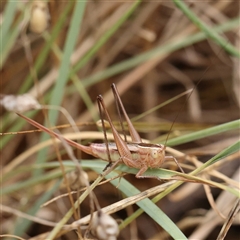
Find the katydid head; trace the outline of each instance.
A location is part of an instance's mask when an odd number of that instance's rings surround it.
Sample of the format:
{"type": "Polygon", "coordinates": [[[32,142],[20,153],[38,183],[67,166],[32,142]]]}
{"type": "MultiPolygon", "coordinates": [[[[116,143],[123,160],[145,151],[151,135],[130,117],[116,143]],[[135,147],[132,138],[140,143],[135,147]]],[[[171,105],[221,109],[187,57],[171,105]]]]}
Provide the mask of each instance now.
{"type": "Polygon", "coordinates": [[[160,167],[163,163],[165,159],[165,146],[162,144],[155,144],[139,143],[138,146],[143,156],[147,156],[147,166],[151,168],[153,168],[160,167]]]}
{"type": "Polygon", "coordinates": [[[152,145],[149,149],[150,151],[150,155],[153,159],[157,159],[163,157],[164,157],[165,153],[165,149],[164,145],[160,144],[149,144],[152,145]]]}

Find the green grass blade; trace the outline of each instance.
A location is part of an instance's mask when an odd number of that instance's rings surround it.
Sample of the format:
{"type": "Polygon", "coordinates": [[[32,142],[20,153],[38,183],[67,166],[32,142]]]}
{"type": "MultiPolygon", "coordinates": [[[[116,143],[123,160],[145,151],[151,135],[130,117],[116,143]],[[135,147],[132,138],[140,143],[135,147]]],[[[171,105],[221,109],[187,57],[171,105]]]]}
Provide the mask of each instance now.
{"type": "MultiPolygon", "coordinates": [[[[77,39],[84,12],[86,1],[76,1],[76,5],[75,6],[73,15],[71,20],[69,32],[68,31],[66,42],[64,48],[63,57],[60,68],[59,73],[50,101],[50,105],[60,105],[64,95],[65,87],[65,86],[67,82],[70,69],[70,58],[74,49],[77,39]]],[[[49,120],[51,124],[55,124],[58,116],[58,112],[56,111],[50,111],[49,116],[49,120]]],[[[37,157],[37,163],[42,162],[40,161],[45,161],[46,150],[40,151],[37,157]]],[[[46,134],[42,134],[41,139],[42,142],[50,137],[46,134]]],[[[41,172],[37,170],[34,174],[38,174],[41,172]]]]}
{"type": "MultiPolygon", "coordinates": [[[[74,11],[71,22],[69,32],[68,31],[66,42],[64,48],[63,54],[63,58],[62,58],[58,77],[50,100],[50,104],[53,105],[60,105],[61,102],[64,94],[65,86],[67,82],[68,78],[68,74],[70,70],[70,64],[71,66],[70,58],[74,50],[74,49],[77,39],[84,12],[86,1],[77,1],[75,7],[74,6],[74,11]]],[[[57,115],[58,117],[58,111],[54,111],[49,113],[49,119],[52,124],[56,123],[57,115]]]]}
{"type": "Polygon", "coordinates": [[[0,29],[1,37],[1,47],[0,51],[3,52],[1,51],[5,48],[7,39],[8,39],[9,34],[11,25],[14,19],[16,10],[17,8],[17,4],[19,4],[15,1],[8,1],[5,7],[5,9],[3,15],[3,22],[0,29]]]}
{"type": "Polygon", "coordinates": [[[218,34],[214,29],[209,27],[203,22],[197,16],[194,12],[190,10],[184,2],[180,0],[173,0],[173,1],[178,8],[198,27],[199,28],[209,37],[212,39],[226,51],[232,55],[237,57],[240,58],[240,52],[228,41],[227,41],[218,34]]]}
{"type": "Polygon", "coordinates": [[[169,140],[167,144],[169,146],[173,146],[189,142],[207,137],[218,134],[228,131],[236,129],[240,129],[240,120],[237,120],[233,121],[209,128],[195,132],[178,137],[169,140]]]}
{"type": "Polygon", "coordinates": [[[19,182],[15,184],[10,185],[2,188],[0,194],[3,195],[9,194],[22,189],[26,189],[51,180],[55,179],[62,176],[62,173],[59,168],[59,170],[50,172],[39,176],[30,178],[27,180],[19,182]]]}
{"type": "Polygon", "coordinates": [[[205,163],[200,167],[193,172],[194,174],[197,173],[198,173],[207,167],[213,164],[230,155],[236,153],[234,152],[240,151],[240,141],[237,141],[236,143],[230,146],[219,153],[205,163]]]}

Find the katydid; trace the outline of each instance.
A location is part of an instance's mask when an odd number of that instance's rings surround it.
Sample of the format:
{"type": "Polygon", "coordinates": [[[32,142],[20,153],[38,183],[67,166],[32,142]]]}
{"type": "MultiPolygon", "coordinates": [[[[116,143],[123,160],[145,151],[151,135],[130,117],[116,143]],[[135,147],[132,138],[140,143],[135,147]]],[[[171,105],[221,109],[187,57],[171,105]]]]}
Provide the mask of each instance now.
{"type": "Polygon", "coordinates": [[[97,100],[100,112],[105,138],[106,139],[105,127],[102,114],[102,109],[106,116],[111,128],[115,142],[107,143],[107,139],[105,143],[92,143],[88,146],[86,146],[63,137],[33,120],[19,113],[16,114],[23,118],[31,124],[36,127],[59,139],[63,139],[70,145],[79,149],[84,152],[93,156],[110,162],[110,165],[114,160],[114,167],[119,163],[123,163],[129,167],[140,169],[136,175],[137,178],[155,178],[159,179],[158,177],[152,176],[143,175],[145,171],[149,168],[160,168],[165,160],[174,160],[177,165],[182,172],[184,172],[181,167],[173,156],[165,156],[166,145],[160,144],[155,144],[143,143],[138,133],[134,127],[126,112],[116,87],[115,84],[112,84],[112,89],[118,108],[118,112],[120,107],[120,109],[123,114],[128,126],[129,132],[132,139],[132,143],[126,142],[120,135],[114,126],[111,119],[109,114],[105,106],[102,96],[100,94],[97,98],[97,100]]]}

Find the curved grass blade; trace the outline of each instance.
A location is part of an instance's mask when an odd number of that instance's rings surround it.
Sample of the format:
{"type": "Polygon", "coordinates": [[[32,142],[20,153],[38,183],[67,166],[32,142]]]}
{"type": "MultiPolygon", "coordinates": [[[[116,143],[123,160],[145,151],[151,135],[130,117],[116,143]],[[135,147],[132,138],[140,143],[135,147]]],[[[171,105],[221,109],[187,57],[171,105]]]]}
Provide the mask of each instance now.
{"type": "Polygon", "coordinates": [[[199,19],[196,14],[192,11],[188,7],[183,1],[179,0],[173,0],[173,1],[178,8],[198,27],[199,28],[208,36],[224,49],[229,53],[232,55],[237,57],[240,58],[240,52],[228,41],[227,41],[223,38],[212,28],[208,27],[209,26],[199,19]]]}
{"type": "MultiPolygon", "coordinates": [[[[60,105],[61,102],[64,95],[65,86],[67,82],[70,69],[70,58],[74,49],[77,39],[84,12],[86,2],[85,0],[83,1],[77,1],[75,6],[73,15],[72,17],[69,31],[67,35],[67,39],[64,48],[63,59],[62,59],[58,77],[50,100],[50,105],[60,105]]],[[[51,124],[55,124],[57,119],[58,113],[57,111],[50,111],[49,116],[49,120],[51,124]]],[[[39,152],[36,162],[38,163],[44,161],[45,161],[46,150],[42,150],[44,151],[39,152]]],[[[43,132],[40,142],[49,138],[48,134],[44,133],[43,132]]],[[[34,174],[39,174],[42,172],[40,171],[35,171],[34,174]]]]}
{"type": "Polygon", "coordinates": [[[169,146],[173,146],[189,142],[207,137],[222,133],[228,131],[240,128],[240,120],[237,120],[222,124],[212,127],[202,130],[182,136],[174,138],[175,139],[170,139],[167,144],[169,146]]]}
{"type": "Polygon", "coordinates": [[[240,151],[240,141],[237,141],[236,143],[230,146],[219,153],[205,163],[194,171],[193,170],[193,174],[199,173],[201,171],[209,166],[210,166],[215,163],[228,156],[237,152],[238,151],[240,151]]]}

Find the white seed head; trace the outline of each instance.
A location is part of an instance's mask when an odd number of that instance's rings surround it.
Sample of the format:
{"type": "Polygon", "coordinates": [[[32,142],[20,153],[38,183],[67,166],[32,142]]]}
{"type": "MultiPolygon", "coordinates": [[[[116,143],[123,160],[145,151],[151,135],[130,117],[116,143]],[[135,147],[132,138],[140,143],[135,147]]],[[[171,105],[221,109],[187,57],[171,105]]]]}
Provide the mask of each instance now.
{"type": "Polygon", "coordinates": [[[116,240],[119,233],[119,230],[117,222],[110,216],[109,215],[102,212],[103,211],[99,211],[95,214],[94,215],[92,221],[91,230],[94,235],[100,240],[116,240]]]}
{"type": "Polygon", "coordinates": [[[16,112],[24,112],[33,109],[40,109],[41,107],[41,106],[36,99],[34,99],[31,95],[27,94],[22,94],[24,95],[2,95],[0,101],[0,103],[6,110],[16,112]]]}
{"type": "Polygon", "coordinates": [[[32,32],[40,34],[41,33],[45,31],[48,26],[49,19],[49,15],[47,2],[43,1],[33,1],[32,6],[31,15],[30,17],[29,28],[32,32]]]}

